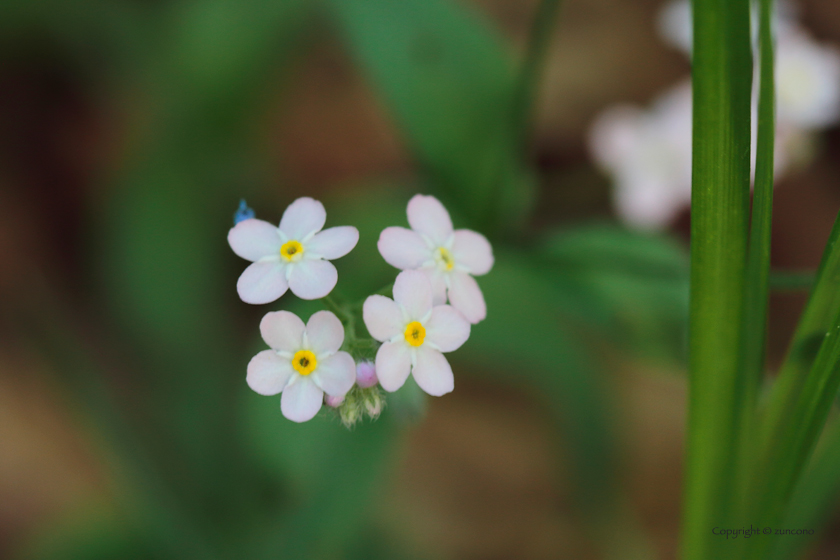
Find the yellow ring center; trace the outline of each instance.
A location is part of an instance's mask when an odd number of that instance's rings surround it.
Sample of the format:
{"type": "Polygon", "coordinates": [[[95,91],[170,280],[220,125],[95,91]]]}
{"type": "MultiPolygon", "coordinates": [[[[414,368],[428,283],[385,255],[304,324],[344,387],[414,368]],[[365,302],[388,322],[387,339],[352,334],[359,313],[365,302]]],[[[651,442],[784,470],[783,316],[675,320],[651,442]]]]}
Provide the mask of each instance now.
{"type": "Polygon", "coordinates": [[[408,324],[404,333],[405,339],[411,346],[418,347],[422,345],[424,341],[426,333],[425,329],[420,322],[415,321],[408,324]]]}
{"type": "Polygon", "coordinates": [[[450,251],[443,247],[439,247],[435,252],[434,256],[437,263],[440,268],[447,271],[452,270],[455,264],[455,259],[450,251]]]}
{"type": "Polygon", "coordinates": [[[304,249],[301,243],[295,240],[291,240],[282,245],[280,252],[281,256],[287,261],[296,261],[300,259],[304,253],[304,249]]]}
{"type": "Polygon", "coordinates": [[[317,366],[317,360],[314,354],[308,350],[301,350],[296,352],[292,360],[292,366],[301,376],[307,376],[315,370],[317,366]]]}

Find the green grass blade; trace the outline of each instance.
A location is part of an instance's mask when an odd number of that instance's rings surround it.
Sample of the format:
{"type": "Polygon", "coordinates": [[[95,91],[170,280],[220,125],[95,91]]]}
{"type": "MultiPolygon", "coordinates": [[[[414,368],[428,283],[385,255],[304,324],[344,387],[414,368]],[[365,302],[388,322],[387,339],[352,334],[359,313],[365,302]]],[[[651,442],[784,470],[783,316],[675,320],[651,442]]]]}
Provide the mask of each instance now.
{"type": "MultiPolygon", "coordinates": [[[[840,496],[840,423],[834,423],[825,436],[821,452],[814,458],[806,476],[801,479],[791,499],[786,516],[779,527],[796,530],[801,529],[814,530],[817,535],[825,523],[830,512],[840,496]]],[[[778,539],[769,556],[769,560],[792,560],[799,557],[807,545],[814,537],[810,535],[793,535],[778,539]]]]}
{"type": "MultiPolygon", "coordinates": [[[[758,448],[755,435],[758,431],[756,405],[764,371],[767,333],[767,314],[770,286],[770,259],[774,171],[775,104],[774,53],[771,28],[772,0],[759,0],[759,46],[760,72],[755,181],[744,297],[743,338],[741,380],[744,393],[741,411],[740,440],[737,491],[736,520],[742,523],[749,518],[747,513],[752,502],[748,499],[751,481],[755,480],[754,461],[758,448]]],[[[744,539],[739,544],[745,547],[750,546],[751,541],[744,539]]]]}
{"type": "Polygon", "coordinates": [[[812,271],[797,271],[775,270],[770,273],[769,283],[771,291],[782,292],[809,291],[813,288],[815,283],[816,273],[812,271]]]}
{"type": "Polygon", "coordinates": [[[779,427],[788,423],[791,409],[797,398],[824,338],[831,327],[832,321],[840,309],[840,249],[837,242],[840,237],[840,215],[838,215],[826,246],[813,289],[799,322],[786,358],[783,364],[766,406],[762,441],[768,446],[772,442],[779,427]]]}
{"type": "MultiPolygon", "coordinates": [[[[803,386],[788,423],[779,430],[779,435],[767,451],[765,467],[766,478],[761,479],[761,484],[756,494],[755,511],[760,517],[760,526],[778,527],[787,511],[788,504],[796,484],[815,447],[840,386],[840,314],[838,314],[821,347],[803,386]]],[[[770,540],[757,541],[749,558],[761,559],[771,544],[770,540]]]]}
{"type": "Polygon", "coordinates": [[[749,403],[754,403],[764,366],[769,285],[770,251],[774,173],[774,150],[775,124],[774,57],[770,26],[771,0],[760,0],[760,81],[755,181],[746,278],[744,328],[743,369],[749,403]]]}
{"type": "Polygon", "coordinates": [[[749,5],[747,0],[694,0],[693,135],[693,169],[691,245],[690,384],[687,464],[681,557],[687,560],[718,557],[711,528],[722,523],[731,499],[731,484],[743,392],[739,377],[747,240],[750,170],[750,98],[752,66],[749,31],[749,5]]]}

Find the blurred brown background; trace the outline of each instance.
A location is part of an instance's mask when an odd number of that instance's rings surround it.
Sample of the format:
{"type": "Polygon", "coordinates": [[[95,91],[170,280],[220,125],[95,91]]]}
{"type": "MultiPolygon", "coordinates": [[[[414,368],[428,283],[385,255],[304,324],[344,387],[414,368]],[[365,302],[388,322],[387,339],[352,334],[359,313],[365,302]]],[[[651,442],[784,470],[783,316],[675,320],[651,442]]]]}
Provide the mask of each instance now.
{"type": "MultiPolygon", "coordinates": [[[[632,360],[613,349],[605,351],[606,383],[612,387],[629,516],[650,535],[599,535],[580,525],[568,505],[568,489],[556,475],[565,462],[554,453],[547,419],[527,396],[473,377],[450,396],[432,401],[426,420],[413,429],[402,450],[400,463],[377,500],[379,524],[434,557],[469,559],[597,558],[594,541],[611,537],[617,550],[650,547],[657,558],[675,558],[678,530],[685,387],[684,372],[632,360]]],[[[91,318],[74,312],[85,308],[83,279],[84,201],[103,186],[93,179],[128,150],[121,130],[143,116],[121,111],[86,89],[85,80],[52,48],[33,37],[25,57],[3,61],[0,77],[0,300],[12,303],[26,284],[45,281],[63,309],[92,346],[107,345],[107,335],[85,332],[91,318]]],[[[541,174],[536,228],[611,215],[608,180],[593,167],[586,150],[585,133],[594,116],[607,105],[623,100],[643,104],[691,71],[686,57],[663,44],[655,32],[655,15],[662,2],[654,0],[567,0],[551,50],[531,142],[531,156],[541,174]]],[[[14,324],[0,323],[0,558],[9,554],[38,526],[73,508],[109,508],[111,484],[87,440],[83,412],[73,408],[34,349],[23,344],[14,324]]],[[[296,81],[277,102],[258,132],[270,139],[272,161],[299,193],[317,196],[338,184],[348,189],[366,176],[399,177],[409,173],[414,165],[382,105],[335,41],[327,36],[301,61],[296,81]]],[[[814,269],[840,204],[840,129],[827,132],[817,162],[786,177],[776,192],[773,262],[777,268],[814,269]]],[[[472,7],[501,31],[516,51],[521,51],[536,1],[474,0],[472,7]]],[[[803,301],[798,294],[778,294],[771,303],[770,363],[779,362],[803,301]]],[[[801,1],[801,21],[820,39],[840,43],[840,4],[818,0],[801,1]]],[[[840,556],[840,508],[829,531],[812,554],[813,559],[840,556]]],[[[688,212],[673,231],[686,240],[688,212]]]]}

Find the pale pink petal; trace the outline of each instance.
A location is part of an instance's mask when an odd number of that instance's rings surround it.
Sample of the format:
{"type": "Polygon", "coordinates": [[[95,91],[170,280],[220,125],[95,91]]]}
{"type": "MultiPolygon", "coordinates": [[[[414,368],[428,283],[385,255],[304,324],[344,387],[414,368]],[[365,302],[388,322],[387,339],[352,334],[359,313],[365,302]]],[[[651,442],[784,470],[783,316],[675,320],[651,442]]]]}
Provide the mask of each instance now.
{"type": "Polygon", "coordinates": [[[441,305],[433,308],[430,319],[424,325],[426,332],[425,342],[433,344],[442,352],[450,352],[456,350],[470,337],[470,323],[464,318],[462,314],[449,305],[441,305]]]}
{"type": "Polygon", "coordinates": [[[356,383],[362,389],[372,387],[378,383],[378,379],[377,377],[374,363],[369,361],[364,361],[357,364],[356,369],[356,383]]]}
{"type": "Polygon", "coordinates": [[[448,212],[440,202],[434,196],[426,196],[417,194],[409,201],[407,209],[408,221],[412,228],[419,233],[426,235],[437,246],[443,246],[453,231],[452,223],[448,212]]]}
{"type": "Polygon", "coordinates": [[[454,234],[454,242],[452,247],[452,251],[456,264],[465,266],[472,275],[482,275],[487,273],[492,268],[494,261],[491,245],[483,235],[470,230],[457,230],[454,234]]]}
{"type": "Polygon", "coordinates": [[[256,219],[247,219],[235,225],[228,233],[228,242],[235,254],[247,260],[254,262],[267,255],[278,255],[282,244],[277,227],[265,221],[256,219]]]}
{"type": "Polygon", "coordinates": [[[417,232],[401,227],[387,227],[380,235],[378,242],[379,252],[387,263],[401,270],[417,268],[427,261],[433,258],[430,248],[417,232]]]}
{"type": "Polygon", "coordinates": [[[400,273],[396,278],[393,290],[394,296],[394,300],[405,308],[408,314],[409,320],[418,320],[425,316],[431,309],[433,304],[432,289],[431,283],[427,275],[423,271],[408,270],[400,273]]]}
{"type": "Polygon", "coordinates": [[[332,397],[334,396],[325,396],[324,400],[326,405],[332,408],[337,408],[344,403],[345,398],[342,394],[342,396],[332,397]]]}
{"type": "Polygon", "coordinates": [[[321,260],[309,260],[305,259],[295,264],[290,274],[289,285],[292,292],[302,299],[309,300],[322,298],[331,292],[337,282],[337,270],[329,261],[321,260]]]}
{"type": "Polygon", "coordinates": [[[363,307],[363,318],[368,331],[373,338],[381,342],[387,341],[396,335],[401,333],[405,327],[402,312],[397,304],[389,298],[379,295],[372,295],[367,298],[363,307]]]}
{"type": "Polygon", "coordinates": [[[260,326],[260,330],[263,340],[272,348],[276,350],[293,353],[302,348],[302,338],[305,327],[303,322],[296,314],[286,311],[268,312],[261,321],[260,326]]]}
{"type": "Polygon", "coordinates": [[[449,299],[451,305],[456,309],[463,314],[466,319],[471,323],[475,324],[486,318],[486,305],[481,291],[476,281],[467,273],[457,271],[450,274],[449,299]]]}
{"type": "Polygon", "coordinates": [[[452,391],[454,387],[454,376],[450,365],[441,352],[427,347],[419,347],[417,351],[417,361],[412,372],[415,380],[420,388],[428,394],[434,396],[441,396],[452,391]]]}
{"type": "Polygon", "coordinates": [[[265,350],[254,356],[248,364],[246,380],[250,388],[261,395],[276,395],[283,390],[293,372],[290,361],[279,356],[272,350],[265,350]]]}
{"type": "Polygon", "coordinates": [[[309,235],[319,231],[323,228],[326,218],[326,213],[323,204],[320,202],[308,197],[302,197],[291,203],[285,210],[280,223],[279,228],[289,239],[301,241],[309,235]]]}
{"type": "Polygon", "coordinates": [[[344,340],[344,328],[341,322],[334,313],[327,311],[319,311],[311,316],[306,326],[306,333],[310,348],[319,359],[322,354],[333,353],[338,351],[344,340]]]}
{"type": "Polygon", "coordinates": [[[447,294],[446,277],[448,273],[445,273],[435,266],[419,269],[426,274],[430,281],[432,286],[433,300],[433,305],[442,305],[446,303],[447,299],[447,294]]]}
{"type": "Polygon", "coordinates": [[[349,253],[357,244],[359,237],[359,232],[355,227],[349,226],[341,226],[327,229],[316,234],[306,245],[304,256],[309,257],[321,258],[331,260],[342,257],[349,253]]]}
{"type": "Polygon", "coordinates": [[[281,411],[286,418],[295,422],[304,422],[310,420],[317,414],[321,407],[323,402],[323,391],[315,385],[313,381],[303,376],[296,376],[291,383],[284,388],[281,399],[281,411]]]}
{"type": "Polygon", "coordinates": [[[403,341],[396,342],[386,342],[378,350],[375,361],[375,365],[380,384],[386,391],[393,392],[400,388],[404,384],[407,379],[411,369],[411,355],[408,345],[403,341]]]}
{"type": "Polygon", "coordinates": [[[353,386],[356,378],[355,363],[351,355],[346,352],[339,352],[331,356],[318,360],[317,366],[315,370],[311,375],[315,383],[327,394],[333,396],[341,396],[346,394],[353,386]]]}
{"type": "Polygon", "coordinates": [[[251,304],[260,304],[269,303],[276,300],[284,294],[289,287],[285,277],[285,266],[277,261],[264,261],[254,263],[248,266],[240,276],[237,282],[237,291],[242,301],[251,304]]]}

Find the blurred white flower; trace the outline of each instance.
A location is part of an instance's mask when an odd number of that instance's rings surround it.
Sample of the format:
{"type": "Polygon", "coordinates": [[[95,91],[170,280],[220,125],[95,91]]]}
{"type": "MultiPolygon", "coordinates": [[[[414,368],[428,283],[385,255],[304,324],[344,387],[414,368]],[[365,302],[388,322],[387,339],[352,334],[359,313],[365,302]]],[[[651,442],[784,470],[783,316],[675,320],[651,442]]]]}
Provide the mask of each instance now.
{"type": "Polygon", "coordinates": [[[778,40],[776,55],[776,77],[777,121],[782,124],[796,126],[805,129],[820,129],[836,124],[840,115],[840,51],[834,46],[818,44],[807,35],[804,30],[798,29],[786,34],[778,40]]]}
{"type": "Polygon", "coordinates": [[[451,392],[454,387],[454,379],[451,367],[442,353],[456,350],[469,338],[471,324],[457,311],[449,305],[433,305],[432,287],[427,275],[420,271],[410,270],[401,272],[397,277],[393,288],[394,299],[376,295],[368,297],[364,304],[363,315],[365,324],[372,337],[383,343],[377,352],[375,366],[380,385],[387,391],[392,392],[400,388],[412,373],[420,389],[433,396],[439,396],[451,392]]]}
{"type": "MultiPolygon", "coordinates": [[[[637,227],[658,228],[667,225],[681,209],[690,204],[691,171],[691,125],[692,119],[691,86],[689,80],[679,84],[660,97],[647,110],[622,104],[608,109],[594,121],[589,138],[590,149],[596,162],[613,177],[617,213],[626,222],[637,227]]],[[[776,178],[780,177],[792,166],[805,163],[812,154],[813,136],[817,131],[837,123],[840,118],[840,53],[835,47],[817,44],[793,20],[791,3],[779,1],[774,21],[777,36],[776,57],[776,132],[774,167],[776,178]]],[[[668,3],[659,15],[660,30],[667,41],[687,52],[691,49],[691,14],[688,2],[679,1],[668,3]]],[[[751,165],[754,173],[758,78],[756,73],[753,101],[751,165]]]]}
{"type": "Polygon", "coordinates": [[[672,220],[676,213],[690,201],[691,183],[691,124],[692,112],[690,83],[683,83],[656,100],[649,111],[627,105],[618,105],[607,110],[596,119],[590,131],[589,146],[596,162],[613,177],[616,209],[622,219],[635,226],[649,228],[662,227],[672,220]]]}
{"type": "Polygon", "coordinates": [[[262,395],[275,395],[282,392],[281,409],[284,416],[290,420],[297,422],[307,421],[314,417],[320,409],[324,400],[324,394],[334,398],[330,402],[335,403],[352,388],[356,378],[355,363],[350,354],[339,350],[344,340],[344,329],[338,318],[330,311],[321,311],[312,315],[306,325],[295,314],[285,311],[269,312],[261,321],[260,328],[263,339],[272,348],[257,354],[250,362],[247,369],[247,382],[251,389],[262,395]]]}
{"type": "Polygon", "coordinates": [[[381,233],[378,243],[379,250],[386,262],[401,270],[419,269],[427,276],[432,285],[435,305],[448,301],[474,325],[486,317],[486,305],[481,291],[473,277],[485,274],[493,267],[494,259],[491,246],[484,236],[471,230],[462,229],[454,231],[449,213],[437,199],[431,196],[416,195],[408,202],[407,213],[411,229],[399,227],[388,227],[381,233]]]}
{"type": "Polygon", "coordinates": [[[692,49],[693,35],[691,5],[688,0],[674,0],[666,4],[660,9],[657,19],[657,26],[659,33],[665,41],[665,42],[683,52],[690,55],[692,49]]]}
{"type": "Polygon", "coordinates": [[[228,242],[237,255],[253,263],[244,270],[237,283],[237,291],[244,302],[254,304],[268,303],[280,298],[289,288],[298,297],[309,300],[325,297],[337,283],[337,270],[329,261],[344,256],[354,248],[358,240],[358,229],[350,226],[335,227],[322,231],[326,218],[326,213],[322,203],[311,198],[305,197],[294,201],[284,212],[279,227],[258,219],[246,219],[236,224],[228,233],[228,242]]]}

